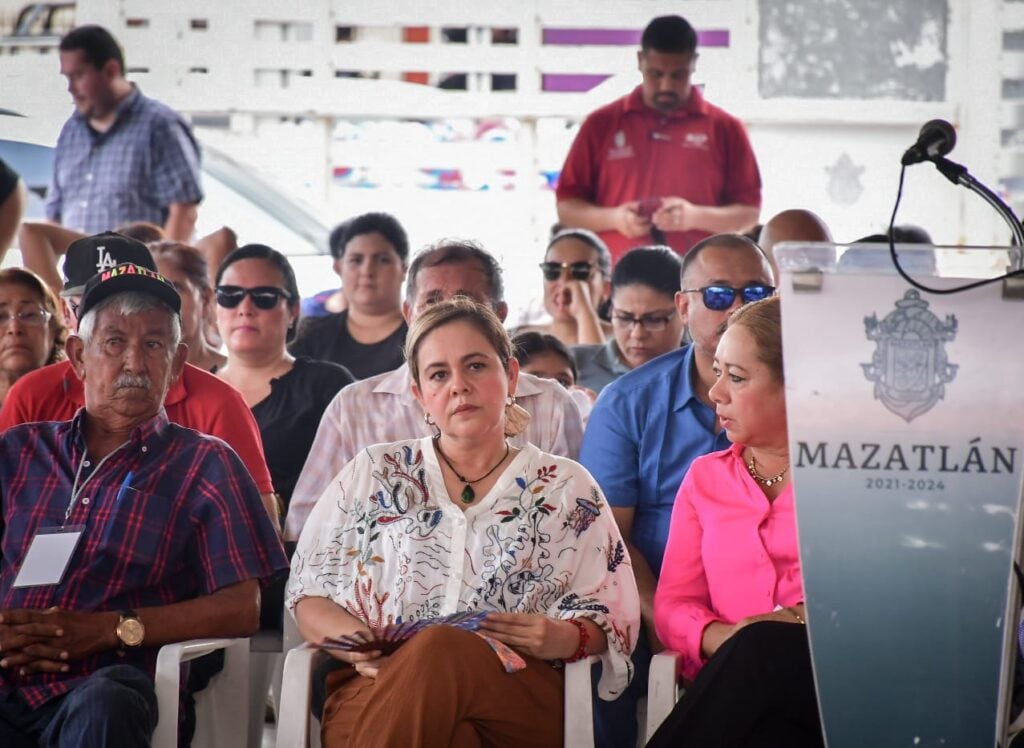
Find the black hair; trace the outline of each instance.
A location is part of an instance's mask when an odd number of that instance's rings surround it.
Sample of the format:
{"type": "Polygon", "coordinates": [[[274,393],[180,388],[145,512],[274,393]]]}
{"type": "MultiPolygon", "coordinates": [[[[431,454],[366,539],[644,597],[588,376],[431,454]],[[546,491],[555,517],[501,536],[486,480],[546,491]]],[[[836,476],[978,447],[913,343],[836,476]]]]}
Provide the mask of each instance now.
{"type": "MultiPolygon", "coordinates": [[[[932,238],[926,230],[913,224],[905,224],[892,227],[892,237],[895,244],[933,244],[932,238]]],[[[856,240],[853,244],[881,243],[886,245],[889,241],[889,231],[885,233],[873,234],[856,240]]]]}
{"type": "Polygon", "coordinates": [[[344,256],[346,246],[355,237],[375,232],[380,234],[389,242],[404,264],[408,258],[409,250],[409,244],[406,232],[398,220],[392,215],[381,212],[370,212],[352,218],[340,224],[331,232],[330,241],[330,251],[335,260],[344,256]]]}
{"type": "Polygon", "coordinates": [[[641,39],[641,49],[645,52],[652,50],[663,53],[678,54],[690,54],[695,53],[698,41],[696,32],[690,23],[685,19],[677,15],[655,17],[643,31],[641,39]]]}
{"type": "Polygon", "coordinates": [[[616,265],[611,276],[612,294],[613,299],[618,288],[634,285],[642,285],[673,298],[681,288],[681,260],[673,250],[663,246],[633,248],[623,256],[616,265]]]}
{"type": "Polygon", "coordinates": [[[406,289],[406,300],[411,305],[415,303],[417,276],[421,268],[476,261],[487,278],[489,289],[489,299],[493,307],[504,301],[504,287],[501,267],[493,256],[475,242],[468,240],[457,240],[445,239],[423,249],[415,256],[409,268],[406,289]]]}
{"type": "MultiPolygon", "coordinates": [[[[215,286],[220,286],[222,278],[225,272],[232,264],[245,259],[260,259],[267,260],[279,270],[282,276],[284,289],[290,293],[291,298],[285,301],[290,309],[299,308],[301,300],[294,271],[285,255],[267,245],[257,244],[247,244],[232,251],[222,262],[217,272],[215,286]]],[[[291,342],[295,336],[295,332],[298,326],[297,322],[289,328],[286,338],[286,342],[291,342]]]]}
{"type": "Polygon", "coordinates": [[[574,381],[578,379],[578,372],[576,364],[568,349],[562,341],[553,335],[532,331],[517,333],[512,339],[513,353],[515,357],[521,365],[525,366],[531,357],[548,352],[556,354],[566,360],[572,372],[574,381]]]}
{"type": "Polygon", "coordinates": [[[685,253],[682,259],[680,269],[680,279],[685,279],[687,272],[701,252],[710,247],[720,247],[730,249],[750,249],[756,253],[768,263],[767,256],[759,245],[744,235],[732,233],[722,233],[713,235],[702,240],[685,253]]]}
{"type": "Polygon", "coordinates": [[[545,253],[545,260],[548,252],[556,243],[568,238],[574,238],[590,246],[596,252],[596,264],[604,279],[608,280],[611,269],[611,255],[606,243],[595,233],[589,230],[580,228],[561,229],[550,238],[545,253]]]}
{"type": "Polygon", "coordinates": [[[122,76],[125,70],[124,56],[123,51],[117,41],[108,30],[98,25],[84,25],[73,29],[62,38],[59,47],[59,51],[66,52],[81,50],[87,62],[97,69],[101,69],[109,60],[114,60],[120,65],[122,76]]]}

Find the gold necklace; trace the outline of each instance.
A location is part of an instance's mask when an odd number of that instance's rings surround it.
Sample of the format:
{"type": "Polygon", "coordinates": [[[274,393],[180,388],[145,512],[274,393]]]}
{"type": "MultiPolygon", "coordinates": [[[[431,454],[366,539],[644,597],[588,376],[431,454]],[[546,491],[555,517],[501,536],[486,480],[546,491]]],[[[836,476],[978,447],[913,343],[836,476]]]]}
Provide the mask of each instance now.
{"type": "Polygon", "coordinates": [[[464,485],[459,499],[465,504],[470,504],[475,500],[476,494],[471,484],[482,481],[493,473],[504,461],[507,457],[510,451],[510,446],[507,440],[505,442],[506,449],[503,455],[497,463],[481,477],[471,480],[468,479],[457,471],[443,451],[439,441],[440,435],[434,437],[435,445],[438,453],[444,462],[449,468],[464,485]]]}
{"type": "Polygon", "coordinates": [[[770,487],[782,481],[784,476],[788,471],[789,466],[784,467],[780,472],[772,476],[762,476],[758,471],[756,467],[756,462],[752,452],[746,463],[748,471],[752,478],[759,484],[766,487],[770,487]]]}

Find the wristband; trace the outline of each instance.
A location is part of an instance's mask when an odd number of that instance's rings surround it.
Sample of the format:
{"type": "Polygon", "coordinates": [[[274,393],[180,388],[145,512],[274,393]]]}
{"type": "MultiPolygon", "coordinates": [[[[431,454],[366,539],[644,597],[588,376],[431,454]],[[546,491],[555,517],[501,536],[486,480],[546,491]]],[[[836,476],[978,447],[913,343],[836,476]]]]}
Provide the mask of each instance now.
{"type": "Polygon", "coordinates": [[[575,626],[579,632],[579,644],[575,652],[571,657],[564,660],[565,663],[572,663],[583,659],[588,656],[587,646],[589,642],[590,635],[586,627],[583,622],[577,619],[567,619],[567,622],[575,626]]]}

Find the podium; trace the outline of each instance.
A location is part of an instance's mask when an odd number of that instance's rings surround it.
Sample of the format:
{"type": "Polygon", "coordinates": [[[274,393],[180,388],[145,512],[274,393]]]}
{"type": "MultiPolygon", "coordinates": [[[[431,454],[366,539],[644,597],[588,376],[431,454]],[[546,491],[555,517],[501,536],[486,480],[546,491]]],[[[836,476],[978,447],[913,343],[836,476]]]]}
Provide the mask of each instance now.
{"type": "MultiPolygon", "coordinates": [[[[916,290],[895,272],[886,245],[785,244],[778,248],[789,438],[811,651],[823,727],[828,748],[1005,745],[1020,599],[1012,564],[1021,556],[1020,504],[1024,463],[1024,300],[1004,297],[1002,282],[957,294],[939,295],[916,290]]],[[[935,288],[952,288],[968,282],[942,269],[963,264],[965,249],[898,247],[903,267],[918,281],[935,288]]]]}

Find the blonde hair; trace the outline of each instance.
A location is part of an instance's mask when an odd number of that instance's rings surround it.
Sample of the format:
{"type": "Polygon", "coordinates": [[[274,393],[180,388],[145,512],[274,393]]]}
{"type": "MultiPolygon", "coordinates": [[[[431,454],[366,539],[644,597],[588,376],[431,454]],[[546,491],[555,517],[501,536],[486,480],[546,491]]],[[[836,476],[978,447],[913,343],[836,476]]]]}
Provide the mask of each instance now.
{"type": "Polygon", "coordinates": [[[745,304],[733,312],[727,320],[726,327],[741,326],[750,332],[758,349],[757,357],[763,363],[768,366],[773,375],[780,383],[784,382],[781,327],[781,310],[779,297],[773,296],[761,300],[745,304]]]}
{"type": "Polygon", "coordinates": [[[464,321],[476,328],[488,341],[498,356],[504,369],[508,371],[509,363],[513,356],[513,350],[511,341],[499,318],[489,307],[480,304],[466,296],[457,296],[449,300],[429,306],[414,319],[408,331],[404,353],[414,381],[419,385],[418,356],[420,347],[427,336],[436,330],[454,322],[464,321]]]}

